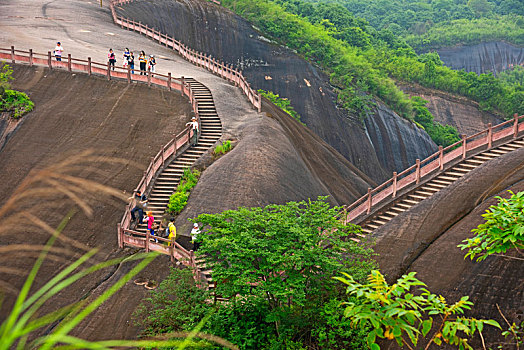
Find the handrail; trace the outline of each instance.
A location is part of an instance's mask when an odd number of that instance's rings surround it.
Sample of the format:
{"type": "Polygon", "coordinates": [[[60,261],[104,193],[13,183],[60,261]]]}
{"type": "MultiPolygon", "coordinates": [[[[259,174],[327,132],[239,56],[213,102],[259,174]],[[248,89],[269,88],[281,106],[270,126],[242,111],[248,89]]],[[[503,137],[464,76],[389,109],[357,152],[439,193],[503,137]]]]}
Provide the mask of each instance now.
{"type": "MultiPolygon", "coordinates": [[[[132,0],[111,0],[109,4],[112,16],[115,23],[123,28],[129,29],[145,35],[172,49],[185,59],[198,66],[202,67],[241,88],[249,101],[258,112],[261,112],[262,105],[261,94],[254,90],[243,75],[242,71],[238,71],[231,66],[224,63],[213,58],[209,55],[193,50],[177,40],[171,37],[145,25],[140,22],[133,21],[128,18],[121,17],[116,15],[115,5],[120,5],[132,2],[132,0]]],[[[216,0],[211,0],[216,3],[216,0]]]]}
{"type": "Polygon", "coordinates": [[[499,140],[510,137],[514,140],[524,128],[524,115],[519,116],[515,113],[514,118],[501,123],[495,126],[488,124],[488,128],[470,136],[462,135],[461,140],[451,145],[444,148],[439,145],[439,151],[429,156],[425,159],[421,161],[417,159],[415,164],[406,169],[400,173],[394,172],[392,177],[374,189],[368,188],[368,192],[350,205],[344,207],[344,214],[347,222],[350,222],[364,214],[369,214],[372,209],[389,198],[395,198],[397,193],[401,190],[414,183],[418,184],[423,178],[438,171],[443,170],[446,165],[459,159],[465,159],[468,152],[487,146],[488,150],[492,147],[493,143],[499,140]]]}
{"type": "Polygon", "coordinates": [[[203,271],[198,266],[195,255],[193,250],[187,250],[173,238],[169,239],[156,236],[152,236],[149,232],[143,233],[127,229],[119,229],[119,238],[122,242],[124,244],[145,249],[146,252],[152,251],[156,251],[170,256],[171,261],[177,260],[192,270],[194,275],[195,280],[202,288],[207,286],[201,284],[203,279],[209,286],[209,282],[203,271]]]}
{"type": "MultiPolygon", "coordinates": [[[[200,120],[198,110],[198,104],[191,87],[183,78],[172,78],[170,73],[162,75],[148,71],[147,78],[136,74],[131,74],[130,68],[116,67],[114,72],[109,64],[93,62],[89,56],[87,60],[74,59],[69,55],[62,57],[62,61],[53,60],[50,50],[47,54],[34,53],[31,48],[27,51],[17,50],[12,45],[10,49],[0,48],[0,60],[7,60],[13,63],[24,62],[33,65],[43,65],[51,69],[58,68],[65,68],[70,72],[85,72],[90,75],[95,74],[105,75],[109,80],[113,77],[127,79],[128,83],[132,81],[143,81],[147,79],[148,85],[152,84],[181,92],[189,98],[194,113],[200,126],[200,120]],[[34,56],[46,57],[43,60],[34,56]],[[104,67],[99,69],[96,65],[104,67]]],[[[166,161],[178,151],[190,142],[193,132],[191,128],[187,127],[166,144],[160,150],[152,160],[135,190],[145,191],[148,187],[156,172],[165,165],[166,161]]],[[[117,231],[119,248],[123,248],[126,241],[125,234],[131,232],[133,236],[141,234],[134,231],[129,230],[131,219],[130,209],[134,207],[134,198],[126,207],[123,217],[117,225],[117,231]]],[[[195,276],[200,278],[204,277],[194,261],[194,255],[175,242],[171,256],[189,259],[192,255],[191,260],[195,270],[195,276]]]]}

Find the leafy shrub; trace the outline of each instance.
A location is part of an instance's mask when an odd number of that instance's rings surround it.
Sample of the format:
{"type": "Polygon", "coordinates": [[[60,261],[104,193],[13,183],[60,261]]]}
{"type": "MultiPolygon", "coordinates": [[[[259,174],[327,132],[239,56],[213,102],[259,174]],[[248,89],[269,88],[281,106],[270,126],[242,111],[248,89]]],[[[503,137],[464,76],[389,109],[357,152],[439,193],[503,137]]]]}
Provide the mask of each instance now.
{"type": "Polygon", "coordinates": [[[284,111],[289,115],[295,119],[300,122],[301,118],[300,116],[294,109],[291,105],[291,103],[289,99],[280,97],[278,94],[274,94],[273,92],[260,89],[258,91],[261,95],[265,97],[278,107],[284,111]]]}
{"type": "Polygon", "coordinates": [[[177,191],[171,195],[169,200],[168,209],[169,213],[174,214],[178,214],[184,209],[187,204],[187,202],[189,195],[187,192],[179,192],[177,191]]]}
{"type": "Polygon", "coordinates": [[[11,112],[14,119],[18,119],[25,114],[33,110],[34,104],[25,93],[13,90],[10,89],[9,81],[13,79],[12,74],[13,70],[9,65],[0,63],[0,111],[5,112],[11,112]]]}
{"type": "Polygon", "coordinates": [[[171,266],[170,273],[166,279],[162,281],[158,287],[152,291],[150,297],[143,300],[133,315],[136,324],[142,327],[142,335],[150,335],[180,331],[193,329],[205,315],[209,312],[211,308],[206,302],[210,297],[208,292],[196,286],[192,273],[189,269],[176,269],[171,266]]]}
{"type": "Polygon", "coordinates": [[[232,145],[230,140],[225,140],[227,141],[222,142],[222,144],[216,146],[213,152],[216,157],[222,155],[226,154],[228,152],[232,149],[232,145]]]}
{"type": "Polygon", "coordinates": [[[462,250],[469,249],[465,257],[469,257],[473,260],[477,256],[477,261],[481,261],[485,259],[490,255],[498,253],[505,253],[510,249],[524,249],[524,192],[515,193],[508,191],[512,196],[508,199],[500,197],[496,197],[499,201],[498,205],[493,205],[489,207],[485,214],[482,215],[486,221],[471,231],[477,236],[465,240],[459,246],[462,250]]]}
{"type": "Polygon", "coordinates": [[[13,113],[12,118],[16,119],[33,110],[34,104],[25,93],[13,90],[5,90],[4,94],[0,97],[0,111],[8,111],[13,113]]]}
{"type": "Polygon", "coordinates": [[[184,209],[187,204],[189,194],[191,190],[197,183],[201,173],[197,170],[192,171],[188,168],[186,168],[181,178],[176,190],[170,197],[167,209],[168,213],[175,215],[180,213],[184,209]]]}
{"type": "Polygon", "coordinates": [[[398,279],[395,284],[389,286],[381,272],[375,269],[368,277],[368,284],[362,284],[355,281],[352,276],[344,273],[344,277],[334,277],[347,286],[347,293],[354,299],[345,302],[344,316],[350,319],[353,327],[368,327],[372,328],[367,337],[368,346],[373,350],[381,349],[376,342],[377,338],[396,341],[399,346],[407,345],[410,349],[421,348],[428,349],[432,343],[439,346],[444,343],[455,345],[461,349],[473,350],[468,341],[476,332],[481,333],[485,325],[490,325],[501,329],[500,325],[494,320],[480,320],[460,316],[473,305],[468,296],[464,296],[454,304],[448,304],[445,298],[431,293],[426,289],[426,285],[415,277],[416,272],[411,272],[398,279]],[[423,340],[427,341],[426,347],[418,343],[423,340]],[[415,288],[419,290],[410,291],[415,288]]]}

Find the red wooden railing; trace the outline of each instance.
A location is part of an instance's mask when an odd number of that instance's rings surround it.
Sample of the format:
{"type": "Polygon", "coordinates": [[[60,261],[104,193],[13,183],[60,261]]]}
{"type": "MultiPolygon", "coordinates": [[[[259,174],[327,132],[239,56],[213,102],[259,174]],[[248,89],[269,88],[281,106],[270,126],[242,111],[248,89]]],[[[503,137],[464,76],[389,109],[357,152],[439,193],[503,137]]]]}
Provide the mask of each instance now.
{"type": "Polygon", "coordinates": [[[488,123],[488,128],[468,137],[463,135],[461,140],[445,148],[439,146],[439,151],[433,154],[421,161],[417,159],[414,165],[399,173],[394,172],[393,177],[383,183],[374,189],[368,188],[368,193],[357,200],[350,205],[344,207],[346,222],[352,222],[356,219],[364,216],[368,214],[381,203],[388,199],[395,198],[398,192],[413,184],[417,184],[425,178],[442,170],[448,165],[456,160],[465,159],[468,152],[476,151],[484,147],[490,150],[494,142],[507,138],[514,139],[518,137],[520,132],[524,131],[524,115],[521,116],[515,115],[513,119],[494,126],[488,123]]]}
{"type": "Polygon", "coordinates": [[[110,8],[114,22],[122,27],[138,32],[147,36],[172,49],[188,61],[200,67],[202,67],[225,79],[239,87],[247,97],[251,104],[260,112],[262,105],[260,93],[254,90],[240,71],[235,70],[232,66],[219,61],[210,56],[194,50],[184,45],[183,43],[141,23],[123,17],[117,16],[116,11],[114,6],[128,3],[132,0],[110,0],[110,8]]]}
{"type": "MultiPolygon", "coordinates": [[[[145,75],[132,74],[130,68],[116,67],[113,71],[109,64],[93,62],[89,56],[87,60],[73,58],[69,55],[62,57],[62,61],[56,61],[50,51],[46,54],[36,53],[31,48],[27,51],[17,50],[12,45],[10,49],[0,47],[0,60],[5,60],[15,63],[29,63],[29,65],[44,65],[51,69],[62,68],[70,72],[84,72],[88,74],[99,74],[111,79],[112,77],[125,79],[130,83],[134,81],[140,81],[178,91],[185,95],[189,98],[193,111],[199,123],[198,104],[190,85],[184,81],[184,78],[172,78],[171,73],[165,75],[149,72],[145,75]]],[[[194,269],[195,277],[199,283],[204,276],[196,266],[194,254],[175,242],[167,249],[161,245],[155,243],[149,246],[150,239],[143,234],[129,229],[131,221],[130,209],[136,204],[133,199],[126,207],[122,220],[117,226],[118,245],[122,248],[126,245],[140,247],[144,246],[148,250],[157,250],[181,261],[189,267],[194,269]]],[[[193,131],[188,127],[163,146],[152,160],[135,190],[146,191],[157,171],[165,165],[167,160],[189,144],[193,131]]],[[[161,242],[166,239],[156,238],[161,242]]]]}

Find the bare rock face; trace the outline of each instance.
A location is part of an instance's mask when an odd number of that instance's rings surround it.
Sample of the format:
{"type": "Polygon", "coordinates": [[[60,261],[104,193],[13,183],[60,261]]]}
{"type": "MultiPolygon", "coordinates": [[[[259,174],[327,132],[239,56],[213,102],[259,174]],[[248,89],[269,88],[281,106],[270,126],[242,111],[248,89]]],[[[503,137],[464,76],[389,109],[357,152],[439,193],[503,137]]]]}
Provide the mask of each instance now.
{"type": "MultiPolygon", "coordinates": [[[[391,282],[406,272],[417,271],[417,277],[428,285],[428,289],[435,293],[441,294],[452,302],[457,301],[462,295],[469,295],[476,306],[468,313],[471,317],[487,319],[493,318],[504,324],[497,309],[497,303],[511,322],[518,322],[524,311],[524,261],[500,256],[492,256],[481,262],[474,262],[464,259],[465,252],[456,247],[464,240],[472,236],[471,230],[483,221],[481,216],[489,206],[497,203],[495,196],[508,197],[507,189],[515,192],[524,191],[524,150],[522,148],[490,161],[473,170],[458,181],[395,218],[374,232],[377,242],[375,251],[379,254],[377,258],[381,269],[391,282]]],[[[494,328],[485,330],[485,339],[492,344],[500,339],[500,332],[494,328]]],[[[509,252],[508,256],[515,256],[517,252],[509,252]]],[[[473,348],[482,348],[479,344],[473,348]]]]}
{"type": "Polygon", "coordinates": [[[376,113],[365,120],[366,129],[380,162],[390,172],[403,170],[413,164],[416,159],[424,159],[428,155],[437,151],[436,145],[426,133],[421,134],[420,129],[410,122],[404,119],[400,118],[393,112],[382,104],[377,104],[376,113]],[[391,158],[391,154],[399,155],[391,158]]]}
{"type": "Polygon", "coordinates": [[[462,46],[446,48],[442,48],[437,50],[442,61],[450,68],[458,70],[463,69],[468,72],[474,72],[478,74],[490,72],[497,73],[511,68],[515,66],[524,64],[524,48],[520,48],[504,42],[488,42],[470,46],[462,46]]]}
{"type": "Polygon", "coordinates": [[[426,88],[419,86],[401,86],[402,90],[411,96],[418,96],[429,102],[426,106],[437,122],[441,124],[454,126],[458,130],[459,134],[472,135],[487,128],[489,123],[496,125],[504,121],[502,118],[492,113],[481,110],[476,102],[460,96],[455,96],[436,90],[426,88]]]}
{"type": "Polygon", "coordinates": [[[294,107],[301,116],[304,123],[315,133],[344,156],[359,169],[378,183],[390,177],[391,171],[399,171],[414,163],[416,158],[426,158],[435,148],[424,131],[414,128],[384,106],[380,106],[365,124],[337,107],[335,92],[329,82],[329,77],[318,68],[299,57],[290,49],[278,45],[262,35],[245,20],[224,8],[205,1],[181,0],[160,0],[155,2],[135,1],[118,9],[119,14],[151,26],[180,40],[194,49],[211,55],[240,68],[253,87],[273,92],[290,99],[294,107]],[[374,139],[369,135],[376,135],[388,141],[374,139]]]}

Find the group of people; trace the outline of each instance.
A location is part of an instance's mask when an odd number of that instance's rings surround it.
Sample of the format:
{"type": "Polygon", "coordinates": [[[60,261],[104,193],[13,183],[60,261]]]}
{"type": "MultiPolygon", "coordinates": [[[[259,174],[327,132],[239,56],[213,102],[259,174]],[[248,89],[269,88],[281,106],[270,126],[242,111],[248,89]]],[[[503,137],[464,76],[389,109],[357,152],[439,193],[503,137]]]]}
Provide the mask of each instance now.
{"type": "MultiPolygon", "coordinates": [[[[146,75],[147,71],[155,72],[156,60],[154,55],[150,55],[148,58],[143,50],[140,53],[138,58],[139,64],[140,75],[146,75]]],[[[135,74],[135,60],[134,53],[127,48],[124,49],[123,56],[123,67],[125,68],[129,67],[132,74],[135,74]]],[[[108,57],[108,61],[113,70],[115,69],[116,59],[115,54],[112,49],[109,49],[108,57]]]]}
{"type": "MultiPolygon", "coordinates": [[[[140,75],[146,75],[148,70],[153,73],[156,71],[156,60],[154,55],[147,56],[143,50],[140,53],[138,58],[139,64],[140,75]]],[[[127,48],[123,52],[123,67],[125,68],[129,67],[132,74],[135,74],[135,60],[134,53],[127,48]]],[[[53,53],[55,57],[56,61],[61,61],[64,49],[60,42],[57,42],[53,53]]],[[[108,63],[114,71],[117,61],[114,51],[110,47],[108,54],[108,63]]]]}
{"type": "MultiPolygon", "coordinates": [[[[177,234],[176,228],[174,224],[174,218],[170,218],[169,222],[165,226],[165,222],[161,222],[160,224],[156,223],[152,211],[146,211],[146,216],[147,228],[152,237],[163,237],[169,239],[168,247],[171,243],[171,242],[176,240],[177,234]]],[[[132,197],[128,198],[128,200],[135,199],[135,205],[131,212],[131,220],[137,222],[137,226],[142,223],[144,223],[144,212],[147,208],[147,204],[148,202],[147,197],[138,190],[132,197]]],[[[199,246],[199,242],[195,241],[200,231],[198,224],[194,223],[191,233],[191,237],[193,245],[193,250],[197,250],[199,246]]],[[[153,239],[158,243],[158,238],[153,239]]]]}

